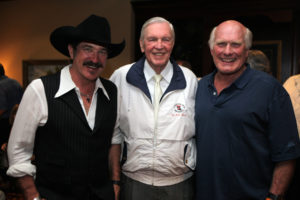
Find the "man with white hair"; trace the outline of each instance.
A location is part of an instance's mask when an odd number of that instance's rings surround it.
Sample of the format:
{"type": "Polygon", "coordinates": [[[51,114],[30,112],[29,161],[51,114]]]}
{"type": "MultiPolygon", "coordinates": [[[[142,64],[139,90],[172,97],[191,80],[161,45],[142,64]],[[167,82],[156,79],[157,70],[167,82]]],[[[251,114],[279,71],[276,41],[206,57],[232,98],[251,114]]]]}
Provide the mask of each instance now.
{"type": "Polygon", "coordinates": [[[130,200],[153,200],[157,199],[172,200],[192,200],[194,196],[193,173],[195,166],[195,147],[194,136],[195,132],[194,121],[194,104],[197,82],[197,78],[189,69],[177,65],[175,61],[170,57],[175,41],[175,34],[172,24],[163,18],[159,17],[154,17],[145,22],[142,28],[140,39],[140,46],[141,50],[145,55],[135,63],[124,66],[115,71],[110,79],[117,85],[119,92],[119,116],[117,133],[124,138],[125,150],[123,153],[127,158],[122,168],[124,183],[121,190],[121,199],[130,200]]]}
{"type": "Polygon", "coordinates": [[[295,160],[300,154],[300,146],[295,118],[289,95],[278,81],[266,73],[251,69],[246,63],[248,52],[251,46],[252,38],[252,32],[238,21],[229,20],[222,23],[213,29],[209,42],[210,49],[216,68],[214,72],[202,78],[198,85],[196,97],[195,114],[197,151],[196,186],[196,200],[238,200],[242,199],[253,200],[275,200],[281,199],[293,175],[295,164],[295,160]]]}

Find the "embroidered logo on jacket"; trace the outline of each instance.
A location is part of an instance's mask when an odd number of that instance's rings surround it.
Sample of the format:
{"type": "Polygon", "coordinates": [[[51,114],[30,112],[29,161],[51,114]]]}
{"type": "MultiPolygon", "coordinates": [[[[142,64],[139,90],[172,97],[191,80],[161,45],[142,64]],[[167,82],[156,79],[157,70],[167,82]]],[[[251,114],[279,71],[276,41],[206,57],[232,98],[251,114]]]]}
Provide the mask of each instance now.
{"type": "Polygon", "coordinates": [[[174,105],[174,112],[172,114],[173,117],[185,117],[186,115],[186,109],[185,105],[178,103],[174,105]]]}
{"type": "Polygon", "coordinates": [[[176,105],[175,103],[174,110],[176,113],[181,113],[185,111],[185,106],[183,104],[177,103],[176,105]]]}

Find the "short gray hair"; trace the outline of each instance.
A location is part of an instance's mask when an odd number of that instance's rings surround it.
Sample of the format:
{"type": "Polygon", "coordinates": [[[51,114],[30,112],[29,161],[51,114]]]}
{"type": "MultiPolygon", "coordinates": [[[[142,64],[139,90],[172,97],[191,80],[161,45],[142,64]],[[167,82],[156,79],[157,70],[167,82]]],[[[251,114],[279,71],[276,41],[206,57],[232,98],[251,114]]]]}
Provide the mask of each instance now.
{"type": "Polygon", "coordinates": [[[167,20],[161,17],[155,17],[148,19],[143,25],[141,30],[140,39],[141,40],[145,39],[144,38],[145,30],[150,24],[157,23],[168,23],[170,27],[171,33],[174,41],[175,39],[175,33],[173,25],[167,20]]]}
{"type": "MultiPolygon", "coordinates": [[[[253,35],[251,31],[246,27],[246,31],[244,37],[245,45],[247,50],[249,50],[250,49],[252,45],[252,41],[253,35]]],[[[217,28],[217,26],[213,28],[211,32],[210,37],[208,42],[210,50],[211,48],[212,50],[215,42],[215,32],[217,28]]]]}

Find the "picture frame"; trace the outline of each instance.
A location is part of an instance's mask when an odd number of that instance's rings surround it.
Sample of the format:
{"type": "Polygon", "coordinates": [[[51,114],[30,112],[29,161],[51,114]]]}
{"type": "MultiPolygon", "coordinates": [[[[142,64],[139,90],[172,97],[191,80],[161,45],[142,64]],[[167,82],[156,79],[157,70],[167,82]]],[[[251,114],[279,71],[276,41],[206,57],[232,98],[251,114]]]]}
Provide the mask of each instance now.
{"type": "Polygon", "coordinates": [[[53,74],[60,70],[65,66],[69,64],[70,64],[70,60],[23,60],[22,64],[23,68],[23,84],[24,88],[33,80],[41,77],[42,76],[53,74]]]}
{"type": "Polygon", "coordinates": [[[252,48],[250,49],[260,50],[268,57],[270,64],[271,72],[274,77],[278,79],[277,80],[281,81],[281,65],[282,59],[281,61],[282,55],[282,41],[280,40],[269,40],[265,41],[253,41],[252,48]]]}

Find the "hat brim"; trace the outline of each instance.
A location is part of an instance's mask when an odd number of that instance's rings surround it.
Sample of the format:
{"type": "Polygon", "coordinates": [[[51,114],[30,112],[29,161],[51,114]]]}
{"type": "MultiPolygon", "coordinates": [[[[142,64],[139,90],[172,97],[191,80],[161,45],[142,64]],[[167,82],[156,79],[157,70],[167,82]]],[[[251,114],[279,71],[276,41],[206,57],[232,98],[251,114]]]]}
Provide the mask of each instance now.
{"type": "Polygon", "coordinates": [[[120,54],[124,48],[125,46],[125,40],[118,44],[114,44],[101,41],[95,38],[91,38],[76,28],[71,26],[64,26],[59,28],[58,28],[51,33],[50,37],[50,41],[54,48],[64,55],[68,57],[70,57],[68,49],[68,45],[74,43],[84,41],[90,42],[99,45],[106,47],[108,51],[108,57],[106,58],[112,58],[120,54]]]}

